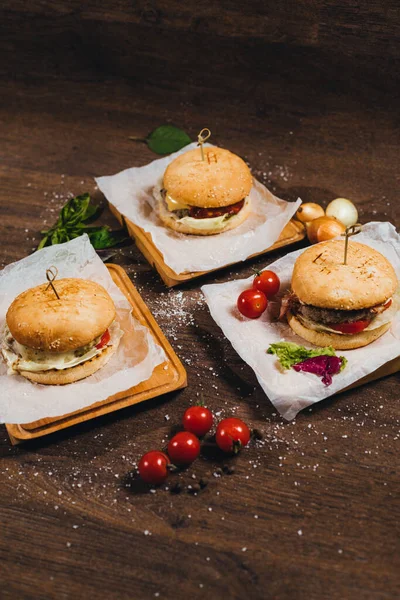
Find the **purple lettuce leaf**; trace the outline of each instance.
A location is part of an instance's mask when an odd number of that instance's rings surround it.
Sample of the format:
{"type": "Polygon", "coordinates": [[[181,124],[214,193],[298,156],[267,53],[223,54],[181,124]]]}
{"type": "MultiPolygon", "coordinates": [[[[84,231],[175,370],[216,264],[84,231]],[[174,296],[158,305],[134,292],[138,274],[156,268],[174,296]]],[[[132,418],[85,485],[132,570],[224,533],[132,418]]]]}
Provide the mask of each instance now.
{"type": "Polygon", "coordinates": [[[300,371],[312,373],[322,378],[322,382],[327,386],[331,385],[332,381],[332,376],[335,375],[341,371],[343,361],[342,357],[322,355],[312,357],[305,360],[294,365],[291,367],[298,372],[300,371]]]}

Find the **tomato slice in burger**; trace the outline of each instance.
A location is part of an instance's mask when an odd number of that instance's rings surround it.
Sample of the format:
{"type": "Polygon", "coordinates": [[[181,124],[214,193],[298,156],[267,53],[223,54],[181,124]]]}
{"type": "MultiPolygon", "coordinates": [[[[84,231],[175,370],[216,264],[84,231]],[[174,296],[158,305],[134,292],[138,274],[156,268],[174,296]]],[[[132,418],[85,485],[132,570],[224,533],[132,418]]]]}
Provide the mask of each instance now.
{"type": "Polygon", "coordinates": [[[107,345],[110,340],[110,333],[108,329],[107,329],[102,336],[98,344],[96,344],[96,348],[99,349],[103,348],[106,344],[107,345]]]}
{"type": "Polygon", "coordinates": [[[355,334],[363,331],[370,324],[371,320],[362,320],[358,321],[352,322],[347,322],[336,324],[330,324],[329,326],[330,328],[345,334],[355,334]]]}
{"type": "Polygon", "coordinates": [[[392,299],[389,299],[384,305],[384,310],[387,310],[392,304],[392,299]]]}

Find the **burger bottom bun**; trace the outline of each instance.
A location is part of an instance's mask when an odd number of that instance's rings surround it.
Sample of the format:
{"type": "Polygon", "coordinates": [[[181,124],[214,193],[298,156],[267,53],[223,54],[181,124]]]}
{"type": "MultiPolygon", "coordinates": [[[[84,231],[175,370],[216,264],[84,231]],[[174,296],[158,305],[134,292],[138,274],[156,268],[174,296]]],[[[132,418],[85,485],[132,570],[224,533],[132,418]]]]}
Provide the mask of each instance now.
{"type": "Polygon", "coordinates": [[[390,329],[390,323],[387,323],[376,329],[349,335],[344,335],[325,332],[319,332],[306,327],[289,311],[287,314],[287,320],[292,330],[299,336],[317,346],[322,347],[332,346],[336,350],[347,350],[354,349],[368,345],[380,337],[390,329]]]}
{"type": "Polygon", "coordinates": [[[200,229],[191,227],[188,223],[184,223],[177,219],[172,212],[168,210],[163,200],[158,200],[158,213],[161,220],[167,227],[181,233],[196,235],[213,235],[234,229],[243,223],[248,217],[251,211],[249,198],[247,198],[241,210],[224,222],[218,227],[210,231],[209,229],[200,229]]]}
{"type": "Polygon", "coordinates": [[[118,343],[109,346],[100,354],[87,361],[73,367],[61,370],[51,369],[53,370],[39,372],[19,371],[19,374],[31,381],[45,385],[66,385],[85,378],[93,374],[105,365],[116,351],[119,344],[119,340],[118,343]]]}

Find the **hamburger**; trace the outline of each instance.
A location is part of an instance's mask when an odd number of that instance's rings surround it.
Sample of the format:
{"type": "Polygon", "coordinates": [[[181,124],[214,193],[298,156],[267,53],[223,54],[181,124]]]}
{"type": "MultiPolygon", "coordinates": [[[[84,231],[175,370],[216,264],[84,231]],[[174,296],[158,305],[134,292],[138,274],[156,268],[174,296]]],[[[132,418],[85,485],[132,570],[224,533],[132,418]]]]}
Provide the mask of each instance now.
{"type": "Polygon", "coordinates": [[[308,248],[295,262],[289,295],[283,300],[282,307],[292,330],[301,337],[317,346],[331,346],[336,349],[349,350],[367,345],[383,335],[389,328],[397,309],[396,302],[393,296],[399,283],[392,265],[382,254],[370,247],[356,242],[348,242],[347,264],[344,264],[344,240],[335,240],[321,243],[308,248]]]}
{"type": "Polygon", "coordinates": [[[236,228],[247,219],[250,213],[250,201],[249,194],[252,187],[252,175],[247,165],[241,158],[227,150],[216,147],[207,147],[203,149],[204,161],[200,149],[192,149],[179,156],[170,163],[164,174],[162,185],[154,188],[154,195],[157,201],[157,212],[163,224],[171,229],[185,234],[204,235],[213,235],[236,228]]]}
{"type": "Polygon", "coordinates": [[[8,368],[8,374],[18,374],[34,382],[42,384],[59,385],[72,383],[93,374],[106,364],[117,349],[123,333],[116,319],[116,311],[113,301],[105,289],[96,282],[81,279],[67,278],[53,282],[59,298],[47,283],[27,290],[17,296],[8,309],[1,347],[1,351],[8,368]]]}

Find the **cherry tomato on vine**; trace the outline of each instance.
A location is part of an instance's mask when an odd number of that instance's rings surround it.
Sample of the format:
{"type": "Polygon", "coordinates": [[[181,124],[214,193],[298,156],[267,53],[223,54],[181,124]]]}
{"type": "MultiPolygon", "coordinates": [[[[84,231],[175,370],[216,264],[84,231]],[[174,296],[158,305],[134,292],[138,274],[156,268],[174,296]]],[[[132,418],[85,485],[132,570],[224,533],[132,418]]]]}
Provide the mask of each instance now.
{"type": "Polygon", "coordinates": [[[190,432],[194,434],[199,437],[203,436],[211,429],[213,422],[213,416],[211,412],[208,408],[201,406],[192,406],[185,411],[183,418],[183,426],[185,430],[190,432]]]}
{"type": "Polygon", "coordinates": [[[168,454],[172,462],[177,465],[186,465],[192,463],[198,456],[200,452],[200,443],[198,438],[192,433],[184,431],[186,432],[180,432],[171,439],[168,445],[168,454]]]}
{"type": "Polygon", "coordinates": [[[274,271],[266,270],[259,273],[257,273],[253,281],[253,288],[258,290],[264,293],[268,300],[277,294],[280,288],[280,280],[274,271]]]}
{"type": "Polygon", "coordinates": [[[216,442],[218,446],[223,452],[236,454],[240,449],[248,444],[251,434],[249,428],[242,420],[233,417],[222,420],[217,427],[216,436],[216,442]]]}
{"type": "Polygon", "coordinates": [[[150,451],[141,457],[138,467],[140,477],[147,483],[155,485],[159,485],[165,481],[168,475],[168,466],[170,463],[169,457],[161,451],[150,451]]]}
{"type": "Polygon", "coordinates": [[[254,289],[249,289],[242,292],[239,296],[237,302],[237,307],[240,313],[246,317],[254,319],[260,317],[262,313],[267,309],[268,301],[264,293],[258,290],[254,289]]]}

